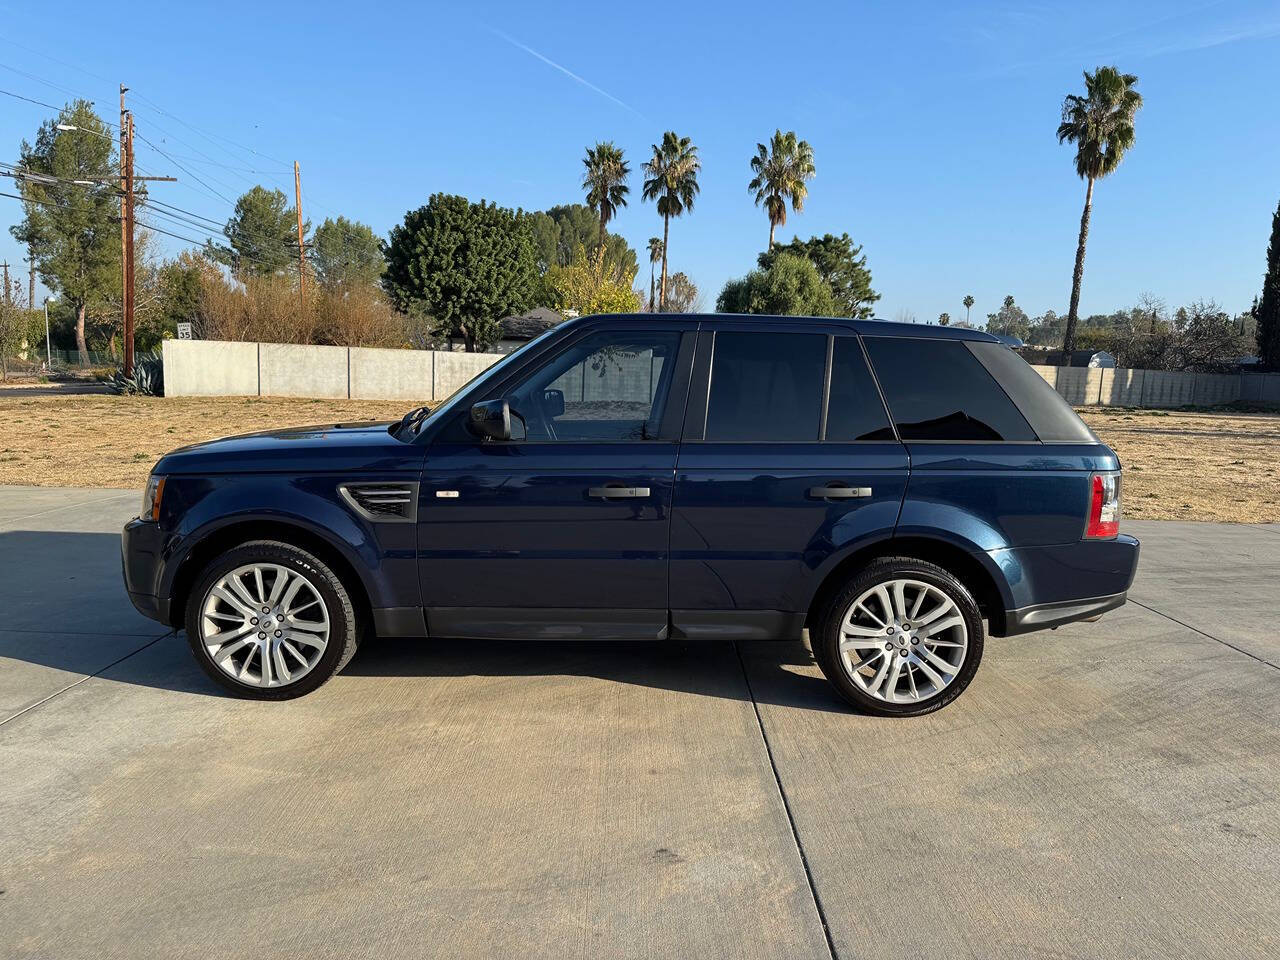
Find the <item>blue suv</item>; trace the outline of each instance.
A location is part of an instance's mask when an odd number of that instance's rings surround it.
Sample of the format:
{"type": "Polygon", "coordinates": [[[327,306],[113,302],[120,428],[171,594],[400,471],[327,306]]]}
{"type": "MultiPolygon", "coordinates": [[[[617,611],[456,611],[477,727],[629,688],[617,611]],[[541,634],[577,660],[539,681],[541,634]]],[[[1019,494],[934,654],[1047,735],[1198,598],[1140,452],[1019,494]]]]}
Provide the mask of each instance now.
{"type": "Polygon", "coordinates": [[[342,668],[369,634],[469,639],[763,640],[800,638],[806,627],[815,660],[843,698],[869,713],[902,716],[930,712],[957,698],[979,667],[986,632],[1000,637],[1093,618],[1124,603],[1137,565],[1138,541],[1119,533],[1120,463],[1041,377],[994,337],[970,330],[838,319],[643,315],[582,318],[562,324],[498,362],[434,409],[420,408],[389,424],[335,424],[251,434],[183,448],[161,458],[148,481],[141,515],[123,530],[124,577],[137,609],[185,631],[196,659],[212,679],[240,695],[277,700],[309,693],[342,668]]]}

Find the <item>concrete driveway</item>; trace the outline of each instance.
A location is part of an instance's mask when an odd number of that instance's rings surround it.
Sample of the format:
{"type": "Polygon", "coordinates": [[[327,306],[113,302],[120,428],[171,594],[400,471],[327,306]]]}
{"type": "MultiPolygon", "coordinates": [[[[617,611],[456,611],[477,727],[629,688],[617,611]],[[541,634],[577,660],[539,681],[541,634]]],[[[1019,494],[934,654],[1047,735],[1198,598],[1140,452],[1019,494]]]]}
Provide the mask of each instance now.
{"type": "Polygon", "coordinates": [[[138,508],[139,492],[0,487],[0,955],[7,957],[832,957],[1276,957],[1280,942],[1280,528],[1129,522],[1145,545],[1133,603],[1098,623],[990,643],[976,681],[956,705],[919,721],[887,721],[851,713],[831,693],[801,644],[681,645],[370,642],[343,675],[303,701],[268,705],[225,698],[196,669],[182,639],[133,613],[119,583],[118,528],[138,508]]]}

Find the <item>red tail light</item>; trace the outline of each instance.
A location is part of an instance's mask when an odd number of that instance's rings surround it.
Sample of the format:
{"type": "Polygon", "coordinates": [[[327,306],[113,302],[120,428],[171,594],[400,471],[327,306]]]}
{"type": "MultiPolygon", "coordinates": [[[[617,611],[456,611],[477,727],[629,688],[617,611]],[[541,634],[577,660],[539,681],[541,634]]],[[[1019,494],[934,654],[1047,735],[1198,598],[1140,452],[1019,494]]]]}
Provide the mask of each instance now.
{"type": "Polygon", "coordinates": [[[1084,536],[1088,538],[1109,538],[1117,536],[1120,516],[1120,498],[1121,478],[1119,473],[1096,473],[1091,476],[1091,493],[1088,520],[1084,536]]]}

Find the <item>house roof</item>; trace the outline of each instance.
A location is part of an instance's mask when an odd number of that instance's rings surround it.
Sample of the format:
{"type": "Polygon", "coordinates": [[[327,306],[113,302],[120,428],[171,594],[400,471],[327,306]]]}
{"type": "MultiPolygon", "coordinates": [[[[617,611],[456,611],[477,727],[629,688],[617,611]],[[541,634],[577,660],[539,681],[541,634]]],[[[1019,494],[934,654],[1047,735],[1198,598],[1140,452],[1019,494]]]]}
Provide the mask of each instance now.
{"type": "Polygon", "coordinates": [[[564,321],[564,316],[549,307],[538,307],[524,313],[505,317],[501,320],[502,338],[517,340],[530,340],[564,321]]]}

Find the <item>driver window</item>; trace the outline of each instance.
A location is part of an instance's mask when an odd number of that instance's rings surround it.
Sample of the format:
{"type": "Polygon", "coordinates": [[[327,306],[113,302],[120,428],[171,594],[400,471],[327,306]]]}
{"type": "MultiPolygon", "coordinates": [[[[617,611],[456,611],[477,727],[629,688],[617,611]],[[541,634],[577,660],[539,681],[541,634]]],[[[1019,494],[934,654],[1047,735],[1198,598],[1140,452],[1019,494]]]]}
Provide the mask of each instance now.
{"type": "Polygon", "coordinates": [[[527,441],[656,440],[680,336],[677,331],[606,331],[586,337],[553,358],[507,395],[513,414],[523,418],[527,441]]]}

